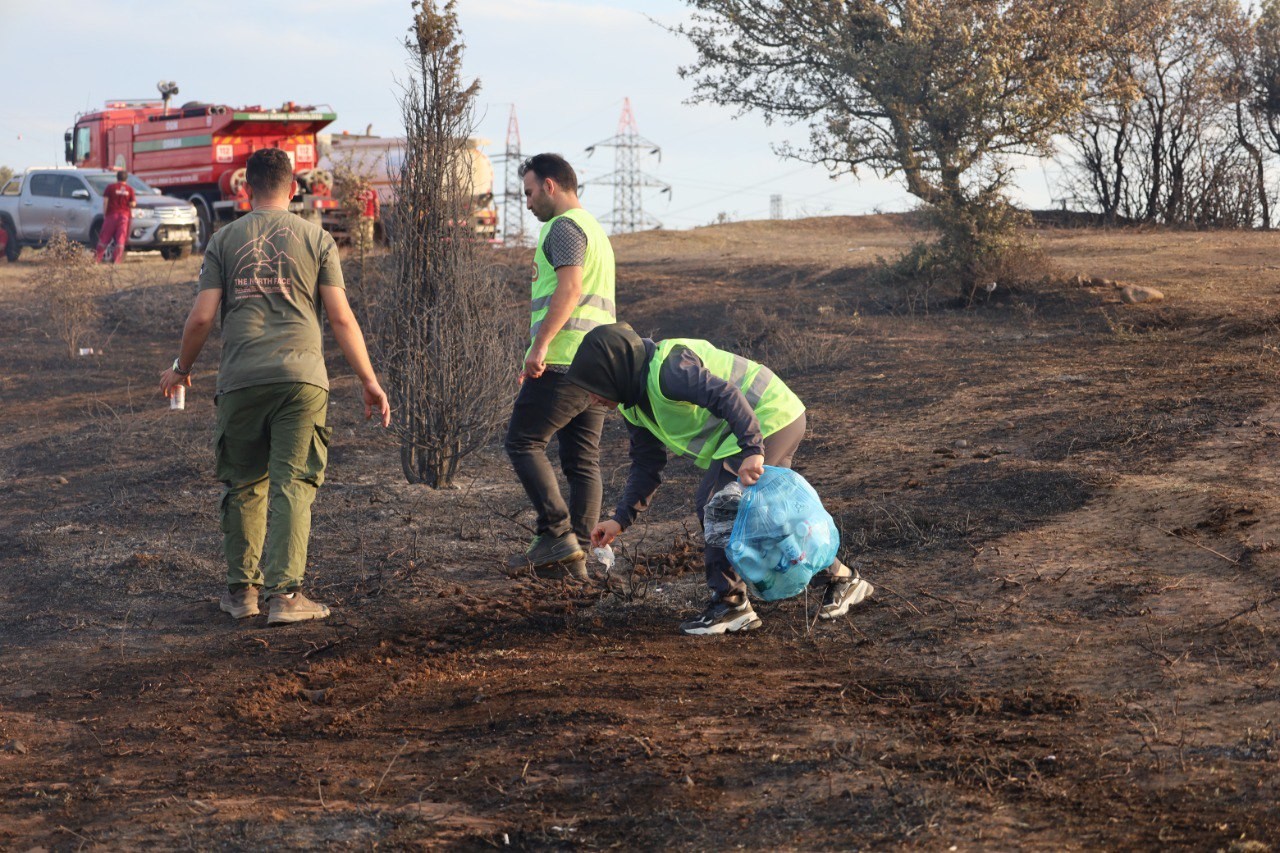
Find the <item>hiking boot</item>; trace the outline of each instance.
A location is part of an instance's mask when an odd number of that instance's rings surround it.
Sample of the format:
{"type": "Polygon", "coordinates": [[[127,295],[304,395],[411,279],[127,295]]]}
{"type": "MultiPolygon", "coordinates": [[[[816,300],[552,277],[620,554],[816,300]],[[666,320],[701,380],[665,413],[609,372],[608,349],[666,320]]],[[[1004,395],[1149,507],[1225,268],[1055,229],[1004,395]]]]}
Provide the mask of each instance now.
{"type": "Polygon", "coordinates": [[[535,536],[530,545],[523,554],[512,555],[506,562],[507,573],[512,576],[524,573],[531,569],[540,569],[566,563],[581,562],[582,579],[586,580],[585,556],[574,533],[570,531],[558,537],[542,534],[535,536]]]}
{"type": "Polygon", "coordinates": [[[325,618],[330,615],[330,609],[325,605],[310,600],[299,591],[287,594],[276,594],[271,597],[267,625],[278,625],[325,618]]]}
{"type": "Polygon", "coordinates": [[[833,619],[845,614],[851,606],[858,604],[873,593],[874,587],[858,575],[856,571],[851,575],[832,578],[826,586],[818,616],[822,619],[833,619]]]}
{"type": "Polygon", "coordinates": [[[259,615],[259,588],[255,586],[246,586],[234,591],[223,591],[220,600],[220,609],[238,619],[259,615]]]}
{"type": "Polygon", "coordinates": [[[503,572],[509,577],[514,578],[533,576],[541,580],[570,580],[587,583],[590,579],[586,558],[582,557],[558,563],[535,567],[521,553],[508,558],[503,572]]]}
{"type": "Polygon", "coordinates": [[[582,556],[578,558],[535,568],[533,572],[538,578],[546,580],[571,580],[579,582],[586,582],[590,580],[586,557],[582,556]]]}
{"type": "Polygon", "coordinates": [[[760,627],[762,623],[754,611],[749,601],[744,595],[741,601],[737,602],[726,599],[713,599],[699,616],[681,624],[680,628],[683,633],[691,635],[711,635],[750,630],[760,627]]]}

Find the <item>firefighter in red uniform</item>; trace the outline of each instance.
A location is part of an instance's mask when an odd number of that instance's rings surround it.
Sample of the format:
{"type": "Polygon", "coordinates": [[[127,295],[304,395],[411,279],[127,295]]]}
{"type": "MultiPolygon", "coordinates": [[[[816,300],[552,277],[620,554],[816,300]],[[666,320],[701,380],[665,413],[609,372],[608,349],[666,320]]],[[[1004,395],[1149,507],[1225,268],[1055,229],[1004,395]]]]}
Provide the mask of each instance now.
{"type": "Polygon", "coordinates": [[[136,193],[126,182],[128,172],[120,169],[117,173],[117,182],[108,186],[104,191],[104,219],[95,255],[96,261],[102,261],[107,247],[114,241],[115,245],[113,261],[119,264],[123,258],[131,221],[131,212],[136,203],[136,193]]]}
{"type": "Polygon", "coordinates": [[[364,249],[372,248],[374,235],[374,224],[379,212],[380,201],[376,190],[366,182],[363,189],[358,193],[357,200],[361,207],[361,212],[359,216],[357,238],[364,249]]]}

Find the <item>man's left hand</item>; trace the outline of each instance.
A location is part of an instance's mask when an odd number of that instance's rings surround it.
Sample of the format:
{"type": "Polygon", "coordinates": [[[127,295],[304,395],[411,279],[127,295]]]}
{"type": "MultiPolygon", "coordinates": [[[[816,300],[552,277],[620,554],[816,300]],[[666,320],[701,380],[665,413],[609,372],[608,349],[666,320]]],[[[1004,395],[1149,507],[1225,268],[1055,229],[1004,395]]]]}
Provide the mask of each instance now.
{"type": "Polygon", "coordinates": [[[745,458],[739,466],[738,471],[739,482],[745,487],[754,485],[764,473],[764,456],[757,454],[745,458]]]}
{"type": "Polygon", "coordinates": [[[379,420],[384,428],[389,427],[390,421],[390,407],[388,398],[385,392],[376,380],[362,385],[362,393],[366,420],[370,419],[376,412],[379,420]]]}

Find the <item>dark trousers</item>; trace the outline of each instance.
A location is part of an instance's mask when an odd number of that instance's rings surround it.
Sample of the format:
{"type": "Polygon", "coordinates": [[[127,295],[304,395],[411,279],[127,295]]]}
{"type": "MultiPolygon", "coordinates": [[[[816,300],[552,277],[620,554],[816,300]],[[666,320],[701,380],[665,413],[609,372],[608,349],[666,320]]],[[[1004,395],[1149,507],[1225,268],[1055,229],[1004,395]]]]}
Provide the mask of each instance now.
{"type": "Polygon", "coordinates": [[[505,449],[537,515],[536,530],[539,535],[559,536],[571,530],[585,542],[599,519],[602,500],[602,483],[599,466],[599,444],[606,412],[603,407],[591,405],[587,392],[565,380],[564,374],[547,371],[540,378],[524,380],[515,403],[505,441],[505,449]],[[554,435],[558,439],[561,467],[569,485],[569,502],[566,506],[545,449],[554,435]]]}
{"type": "MultiPolygon", "coordinates": [[[[707,583],[715,600],[730,597],[740,600],[746,596],[746,587],[732,566],[723,548],[704,547],[704,561],[707,583]]],[[[765,464],[783,468],[790,468],[793,456],[805,434],[807,422],[805,414],[801,413],[798,419],[764,439],[765,464]]],[[[700,525],[704,522],[704,510],[709,498],[737,478],[737,468],[743,458],[739,456],[713,462],[697,488],[695,499],[697,515],[700,525]],[[724,463],[728,464],[733,470],[726,470],[724,463]]]]}

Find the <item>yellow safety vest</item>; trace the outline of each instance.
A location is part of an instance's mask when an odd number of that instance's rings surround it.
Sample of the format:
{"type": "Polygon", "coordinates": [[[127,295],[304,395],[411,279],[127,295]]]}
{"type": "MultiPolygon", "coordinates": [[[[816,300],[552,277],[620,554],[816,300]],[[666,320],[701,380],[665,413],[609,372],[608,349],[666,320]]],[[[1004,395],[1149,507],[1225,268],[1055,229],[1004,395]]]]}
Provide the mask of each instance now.
{"type": "Polygon", "coordinates": [[[670,400],[662,394],[659,377],[663,361],[677,347],[686,347],[695,353],[709,372],[739,388],[756,414],[764,437],[769,436],[790,424],[806,410],[803,403],[771,370],[749,359],[721,350],[704,340],[686,339],[669,339],[658,343],[646,380],[647,397],[652,409],[652,417],[638,405],[618,408],[625,419],[650,431],[673,452],[691,458],[698,467],[707,469],[713,461],[739,455],[741,449],[727,422],[716,416],[707,409],[690,402],[670,400]]]}
{"type": "MultiPolygon", "coordinates": [[[[598,326],[616,322],[614,253],[604,229],[591,214],[580,208],[574,208],[561,215],[580,226],[588,239],[583,266],[582,292],[578,304],[564,325],[550,343],[545,361],[547,364],[570,365],[585,333],[598,326]]],[[[558,282],[556,271],[547,260],[543,246],[551,227],[560,217],[555,217],[542,226],[534,258],[535,264],[533,278],[530,329],[530,348],[547,313],[558,282]]]]}

